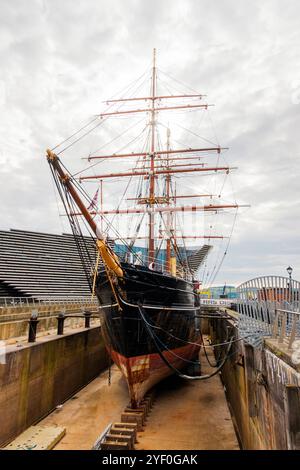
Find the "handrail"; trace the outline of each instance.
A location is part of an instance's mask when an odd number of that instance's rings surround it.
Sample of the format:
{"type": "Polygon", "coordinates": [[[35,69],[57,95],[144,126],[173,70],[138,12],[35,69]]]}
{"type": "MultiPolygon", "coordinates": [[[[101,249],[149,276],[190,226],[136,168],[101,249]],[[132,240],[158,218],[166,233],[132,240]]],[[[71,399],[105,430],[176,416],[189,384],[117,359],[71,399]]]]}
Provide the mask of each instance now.
{"type": "Polygon", "coordinates": [[[300,338],[300,318],[299,303],[288,304],[285,309],[284,301],[280,303],[268,300],[253,300],[239,299],[236,303],[239,316],[239,330],[246,334],[255,334],[255,339],[247,340],[258,345],[262,344],[263,338],[267,337],[278,340],[279,343],[286,343],[289,350],[293,348],[292,347],[294,340],[300,338]]]}
{"type": "Polygon", "coordinates": [[[275,313],[272,332],[272,339],[278,339],[278,343],[286,343],[289,350],[293,349],[293,344],[296,338],[300,338],[300,312],[293,311],[275,308],[275,313]]]}
{"type": "Polygon", "coordinates": [[[293,311],[284,309],[277,309],[279,308],[275,309],[275,311],[281,312],[288,313],[296,315],[300,315],[300,312],[293,311]]]}
{"type": "Polygon", "coordinates": [[[89,297],[60,297],[55,297],[36,298],[28,297],[0,297],[0,308],[8,308],[22,306],[34,306],[54,304],[58,304],[69,305],[73,304],[86,305],[98,305],[97,298],[91,299],[90,295],[89,297]]]}

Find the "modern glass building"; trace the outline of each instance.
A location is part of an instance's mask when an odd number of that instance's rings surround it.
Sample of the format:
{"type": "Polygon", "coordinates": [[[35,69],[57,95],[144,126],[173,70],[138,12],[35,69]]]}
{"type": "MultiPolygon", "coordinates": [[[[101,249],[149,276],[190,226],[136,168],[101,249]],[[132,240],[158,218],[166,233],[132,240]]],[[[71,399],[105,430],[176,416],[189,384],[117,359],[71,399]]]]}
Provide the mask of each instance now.
{"type": "Polygon", "coordinates": [[[200,294],[202,298],[206,298],[215,299],[223,298],[234,299],[238,297],[238,294],[235,286],[225,285],[221,286],[210,287],[209,289],[203,289],[200,294]]]}

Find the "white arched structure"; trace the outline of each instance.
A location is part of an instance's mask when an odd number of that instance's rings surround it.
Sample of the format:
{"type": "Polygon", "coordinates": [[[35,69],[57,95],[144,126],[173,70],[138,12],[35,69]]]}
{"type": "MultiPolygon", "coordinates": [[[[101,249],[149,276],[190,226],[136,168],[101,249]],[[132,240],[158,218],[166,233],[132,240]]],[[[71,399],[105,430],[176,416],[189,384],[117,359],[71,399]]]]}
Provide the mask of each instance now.
{"type": "Polygon", "coordinates": [[[286,277],[278,276],[264,276],[252,279],[240,285],[237,289],[239,294],[239,298],[236,303],[239,315],[239,328],[241,336],[246,336],[248,342],[255,344],[259,344],[264,336],[270,336],[274,334],[274,325],[278,323],[278,312],[285,312],[286,323],[285,327],[288,334],[292,320],[289,318],[293,316],[293,312],[300,312],[300,282],[286,277]]]}

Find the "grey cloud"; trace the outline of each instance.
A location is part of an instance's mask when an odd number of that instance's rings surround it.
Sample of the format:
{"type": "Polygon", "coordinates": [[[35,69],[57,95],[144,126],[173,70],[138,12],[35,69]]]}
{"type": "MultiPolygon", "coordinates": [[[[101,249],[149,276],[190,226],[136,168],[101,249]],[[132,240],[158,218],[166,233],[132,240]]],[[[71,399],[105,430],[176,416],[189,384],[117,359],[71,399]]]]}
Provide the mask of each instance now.
{"type": "MultiPolygon", "coordinates": [[[[240,168],[232,178],[238,201],[252,204],[250,209],[241,211],[228,254],[216,282],[239,282],[259,274],[283,274],[288,263],[294,267],[295,277],[300,278],[299,232],[300,228],[299,194],[300,154],[298,139],[300,124],[300,53],[299,3],[293,0],[239,1],[233,0],[211,1],[205,0],[197,1],[163,0],[150,2],[134,0],[84,1],[33,0],[28,2],[14,0],[1,3],[0,34],[1,83],[0,92],[1,228],[20,228],[44,231],[60,232],[68,227],[64,220],[59,218],[53,187],[44,154],[46,148],[61,141],[101,109],[101,102],[138,76],[150,65],[152,47],[158,48],[158,65],[162,70],[208,95],[208,101],[217,104],[211,114],[220,141],[231,149],[225,156],[229,163],[240,168]]],[[[109,126],[103,126],[88,148],[81,145],[66,153],[66,164],[73,164],[73,155],[80,156],[114,135],[109,126]]]]}

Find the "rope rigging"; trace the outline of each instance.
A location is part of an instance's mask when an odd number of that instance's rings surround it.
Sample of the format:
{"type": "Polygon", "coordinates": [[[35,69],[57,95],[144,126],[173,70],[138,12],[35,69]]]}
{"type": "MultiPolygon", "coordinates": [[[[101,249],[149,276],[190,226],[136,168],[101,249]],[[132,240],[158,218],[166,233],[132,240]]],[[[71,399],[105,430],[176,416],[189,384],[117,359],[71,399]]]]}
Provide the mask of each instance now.
{"type": "MultiPolygon", "coordinates": [[[[82,266],[93,296],[98,298],[106,347],[126,377],[131,395],[131,403],[139,403],[138,396],[153,380],[151,373],[155,368],[154,381],[172,372],[184,380],[205,380],[217,375],[229,359],[239,348],[232,345],[248,337],[235,338],[232,324],[228,327],[225,341],[217,344],[206,344],[201,329],[200,318],[210,318],[202,313],[198,283],[194,278],[200,266],[204,264],[203,277],[207,283],[213,282],[218,274],[228,250],[237,216],[235,211],[233,224],[223,253],[223,236],[213,233],[225,210],[239,207],[229,202],[218,202],[229,197],[225,188],[228,172],[235,168],[223,165],[222,148],[218,141],[208,107],[213,105],[200,101],[205,96],[190,88],[194,94],[187,94],[185,85],[171,77],[172,83],[168,87],[156,72],[156,54],[153,50],[153,66],[125,88],[124,95],[107,101],[105,108],[69,137],[53,148],[57,153],[46,151],[54,181],[69,221],[82,266]],[[61,161],[59,156],[89,136],[85,152],[81,143],[76,147],[87,161],[85,169],[69,171],[61,161]],[[197,355],[201,348],[208,363],[214,370],[203,375],[181,372],[183,365],[200,366],[197,355]],[[186,139],[180,130],[171,148],[169,118],[171,109],[178,128],[189,133],[186,139]],[[213,238],[221,240],[212,268],[204,261],[210,251],[213,238]],[[210,124],[213,130],[206,138],[195,132],[201,124],[210,124]],[[100,180],[100,185],[92,199],[85,183],[100,180]],[[103,207],[103,182],[107,180],[114,184],[114,189],[110,187],[103,207]],[[200,210],[209,227],[205,226],[202,235],[196,216],[200,210]],[[178,203],[178,198],[200,198],[200,203],[178,203]],[[146,84],[151,86],[145,95],[130,98],[146,84]],[[197,238],[209,239],[199,247],[185,240],[197,238]],[[213,195],[205,190],[202,176],[209,180],[213,195]],[[190,192],[182,194],[182,173],[190,192]],[[147,124],[140,126],[139,112],[146,116],[147,124]],[[135,122],[128,127],[126,120],[133,116],[135,122]],[[162,139],[164,127],[167,131],[166,143],[162,139]],[[197,147],[191,147],[197,139],[202,141],[197,147]],[[114,127],[105,124],[112,117],[114,127]],[[108,136],[108,143],[103,144],[104,136],[108,136]],[[145,240],[140,247],[136,240],[145,240]],[[100,172],[96,173],[96,167],[101,164],[100,172]],[[159,87],[168,89],[165,95],[159,87]],[[220,171],[226,172],[220,181],[220,171]],[[199,121],[195,111],[200,111],[199,121]]],[[[109,363],[108,379],[110,384],[111,372],[109,363]]],[[[217,316],[218,320],[224,320],[225,316],[217,316]]],[[[227,222],[226,233],[230,226],[227,222]]]]}
{"type": "MultiPolygon", "coordinates": [[[[197,376],[192,376],[182,373],[174,366],[168,360],[164,355],[158,343],[161,342],[158,337],[154,333],[146,320],[144,310],[141,304],[138,307],[141,319],[144,323],[146,329],[153,342],[160,357],[163,361],[175,374],[181,378],[188,380],[205,380],[210,378],[217,374],[223,367],[227,361],[234,337],[232,336],[229,341],[229,344],[226,351],[225,356],[220,364],[212,374],[208,374],[197,376]]],[[[168,351],[174,353],[167,348],[164,348],[168,351]]],[[[184,360],[183,357],[179,359],[184,360]]]]}
{"type": "MultiPolygon", "coordinates": [[[[162,122],[157,122],[157,112],[160,108],[164,109],[165,104],[162,99],[170,97],[176,100],[180,97],[184,99],[190,96],[193,104],[204,96],[158,68],[154,88],[158,99],[155,103],[147,100],[148,112],[146,106],[142,106],[150,117],[148,122],[138,135],[129,140],[126,144],[119,146],[115,153],[119,153],[128,148],[132,149],[143,140],[143,145],[139,147],[139,151],[144,153],[151,148],[151,131],[154,136],[156,152],[163,148],[159,127],[168,127],[162,122]],[[188,89],[196,95],[180,95],[188,89]],[[165,77],[172,80],[169,87],[165,81],[165,77]],[[164,89],[168,90],[169,97],[162,94],[164,89]]],[[[142,251],[137,252],[136,241],[140,232],[145,225],[145,213],[141,214],[136,221],[134,214],[128,220],[128,235],[133,235],[128,239],[121,236],[122,228],[115,228],[115,219],[119,220],[118,212],[130,188],[135,187],[136,200],[142,199],[144,194],[148,194],[151,176],[147,177],[140,176],[136,185],[132,184],[133,175],[130,177],[119,200],[116,210],[112,218],[103,214],[101,218],[103,222],[104,232],[108,238],[114,234],[124,248],[124,253],[131,253],[136,263],[150,265],[151,258],[142,251]]],[[[176,213],[172,216],[175,230],[170,231],[162,212],[158,212],[160,219],[158,232],[163,234],[162,225],[168,237],[153,237],[161,240],[158,243],[154,242],[154,260],[162,271],[165,265],[163,251],[170,253],[171,245],[171,255],[178,263],[175,269],[184,279],[191,279],[194,273],[191,267],[189,258],[191,251],[184,237],[184,232],[186,225],[176,213]],[[168,241],[169,245],[163,245],[168,241]]],[[[120,98],[108,100],[103,115],[96,116],[53,148],[58,150],[57,155],[61,154],[99,127],[111,116],[106,116],[107,111],[112,110],[118,112],[125,104],[127,112],[134,112],[133,106],[135,102],[130,99],[149,82],[149,76],[154,70],[150,67],[136,79],[115,95],[120,98]]],[[[83,233],[79,221],[83,221],[86,231],[95,239],[85,222],[83,217],[75,215],[76,207],[56,175],[56,183],[70,222],[71,226],[82,261],[88,273],[87,277],[90,279],[91,265],[95,266],[96,261],[87,249],[83,233]]],[[[175,117],[175,126],[189,133],[189,135],[220,148],[210,113],[205,104],[200,117],[200,122],[207,116],[213,131],[214,137],[210,139],[200,135],[192,129],[187,128],[184,121],[176,122],[181,111],[177,109],[173,109],[175,117]]],[[[219,249],[213,267],[209,269],[205,261],[202,280],[209,284],[213,282],[218,274],[227,253],[236,219],[236,213],[233,224],[223,256],[221,256],[222,240],[219,245],[219,249]]],[[[93,170],[95,166],[106,161],[105,155],[103,160],[92,164],[83,169],[72,174],[61,164],[76,189],[86,202],[90,205],[92,201],[88,193],[80,183],[74,178],[88,170],[93,170]]],[[[112,144],[138,126],[144,119],[140,119],[112,138],[105,144],[90,152],[87,160],[108,145],[112,144]]],[[[155,186],[159,194],[166,196],[165,186],[161,185],[167,178],[158,174],[155,178],[155,186]]],[[[141,167],[148,168],[150,154],[136,159],[133,170],[141,167]]],[[[169,161],[161,155],[156,155],[157,159],[163,167],[172,168],[172,157],[169,161]]],[[[158,200],[146,202],[148,209],[160,204],[158,200]]],[[[170,184],[170,192],[176,204],[173,180],[170,184]]],[[[226,174],[218,193],[220,198],[226,182],[226,174]]],[[[214,224],[210,224],[208,239],[210,243],[214,224]]],[[[219,151],[216,159],[218,168],[221,156],[219,151]]],[[[214,177],[215,186],[217,179],[217,174],[206,172],[214,177]]],[[[185,146],[180,137],[175,142],[185,146]]],[[[133,98],[149,100],[149,96],[145,98],[133,98]]],[[[187,108],[188,113],[195,111],[187,108]]],[[[218,218],[220,211],[215,211],[218,218]]],[[[95,213],[98,209],[94,204],[95,213]]]]}

